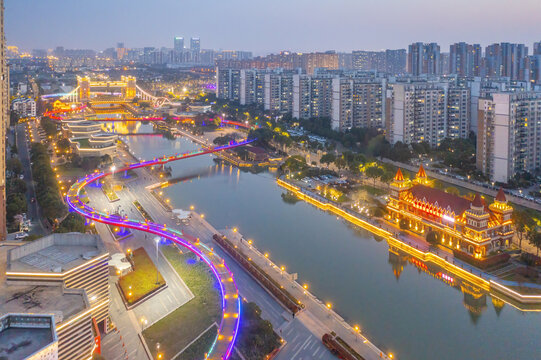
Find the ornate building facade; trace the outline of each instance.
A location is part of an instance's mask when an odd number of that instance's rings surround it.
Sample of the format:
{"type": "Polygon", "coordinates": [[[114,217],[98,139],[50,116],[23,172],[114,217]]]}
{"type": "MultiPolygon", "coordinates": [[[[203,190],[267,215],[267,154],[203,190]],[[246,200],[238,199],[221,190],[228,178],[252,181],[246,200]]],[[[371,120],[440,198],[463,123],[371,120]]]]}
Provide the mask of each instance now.
{"type": "Polygon", "coordinates": [[[393,181],[390,185],[391,193],[387,206],[389,213],[387,218],[394,225],[426,237],[428,233],[433,232],[440,243],[445,246],[468,254],[478,259],[482,259],[494,252],[508,248],[511,244],[514,232],[511,220],[513,209],[508,203],[502,188],[498,193],[493,203],[488,206],[478,193],[472,200],[459,196],[428,186],[429,181],[422,165],[413,181],[406,180],[399,168],[393,181]]]}

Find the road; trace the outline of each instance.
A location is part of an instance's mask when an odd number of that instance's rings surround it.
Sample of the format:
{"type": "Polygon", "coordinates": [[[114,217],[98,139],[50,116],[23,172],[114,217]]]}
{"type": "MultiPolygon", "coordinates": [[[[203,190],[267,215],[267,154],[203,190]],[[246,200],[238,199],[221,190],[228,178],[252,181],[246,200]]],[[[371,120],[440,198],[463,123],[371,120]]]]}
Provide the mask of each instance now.
{"type": "Polygon", "coordinates": [[[28,207],[27,212],[27,218],[32,220],[33,225],[38,225],[31,228],[31,233],[40,234],[46,234],[47,230],[42,222],[43,217],[40,209],[37,203],[37,201],[31,202],[32,198],[36,199],[36,194],[31,168],[31,164],[28,143],[26,140],[25,128],[25,124],[16,124],[16,141],[19,158],[22,164],[24,178],[27,185],[27,191],[26,195],[28,207]]]}

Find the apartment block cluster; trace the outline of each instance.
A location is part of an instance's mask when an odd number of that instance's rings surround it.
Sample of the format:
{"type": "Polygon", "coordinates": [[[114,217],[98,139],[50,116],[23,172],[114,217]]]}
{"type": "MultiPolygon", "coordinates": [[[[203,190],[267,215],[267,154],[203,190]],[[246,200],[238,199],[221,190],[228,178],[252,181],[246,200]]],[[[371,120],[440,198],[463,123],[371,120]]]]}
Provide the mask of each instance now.
{"type": "Polygon", "coordinates": [[[332,52],[307,54],[285,53],[247,60],[219,61],[216,67],[217,97],[245,105],[256,105],[277,113],[288,114],[297,119],[324,117],[330,118],[333,130],[342,131],[357,127],[369,127],[382,129],[391,144],[399,142],[408,144],[424,142],[435,148],[446,138],[456,139],[469,137],[471,132],[477,135],[478,149],[477,160],[479,169],[493,181],[506,183],[515,173],[532,172],[541,167],[541,75],[539,70],[541,62],[541,42],[534,44],[533,54],[529,55],[528,47],[522,44],[501,43],[487,46],[484,52],[479,44],[456,43],[450,46],[450,53],[441,53],[439,44],[412,43],[407,50],[389,50],[380,52],[352,51],[349,66],[342,55],[332,52]]]}
{"type": "MultiPolygon", "coordinates": [[[[58,71],[64,71],[86,67],[93,67],[97,68],[110,67],[119,64],[126,64],[133,63],[157,66],[180,67],[187,66],[213,66],[217,60],[246,60],[252,58],[252,53],[247,51],[202,49],[200,38],[196,37],[189,38],[189,44],[185,44],[185,37],[175,36],[173,42],[173,47],[155,47],[129,48],[122,42],[117,43],[116,47],[108,48],[102,51],[97,51],[89,49],[66,49],[60,45],[53,50],[33,49],[31,55],[36,59],[44,59],[48,61],[51,67],[58,71]]],[[[17,49],[12,49],[9,55],[13,58],[21,57],[17,49]]]]}

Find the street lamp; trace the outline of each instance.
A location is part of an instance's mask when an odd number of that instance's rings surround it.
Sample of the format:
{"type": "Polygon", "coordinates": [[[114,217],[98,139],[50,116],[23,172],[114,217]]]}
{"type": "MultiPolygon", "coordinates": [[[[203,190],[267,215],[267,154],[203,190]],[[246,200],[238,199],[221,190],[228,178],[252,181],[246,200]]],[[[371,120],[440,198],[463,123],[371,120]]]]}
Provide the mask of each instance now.
{"type": "Polygon", "coordinates": [[[116,170],[116,166],[114,165],[112,165],[111,168],[113,178],[114,178],[114,174],[116,170]]]}
{"type": "MultiPolygon", "coordinates": [[[[160,238],[158,237],[155,238],[156,248],[156,260],[158,263],[159,257],[159,252],[158,248],[160,240],[160,238]]],[[[156,284],[159,284],[159,273],[157,265],[157,263],[156,264],[156,273],[157,275],[156,280],[156,284]]]]}
{"type": "Polygon", "coordinates": [[[141,320],[141,331],[143,331],[145,327],[145,325],[149,324],[148,323],[148,320],[142,317],[141,320]]]}

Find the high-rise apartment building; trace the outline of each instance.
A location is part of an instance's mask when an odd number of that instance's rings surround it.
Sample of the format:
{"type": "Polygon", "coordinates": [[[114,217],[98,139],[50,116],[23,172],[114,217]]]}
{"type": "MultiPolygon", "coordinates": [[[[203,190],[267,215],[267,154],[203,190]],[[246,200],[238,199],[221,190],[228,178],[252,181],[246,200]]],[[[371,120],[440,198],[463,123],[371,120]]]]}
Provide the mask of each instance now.
{"type": "Polygon", "coordinates": [[[533,55],[541,55],[541,41],[539,42],[535,42],[533,46],[533,55]]]}
{"type": "Polygon", "coordinates": [[[241,69],[240,72],[240,101],[239,99],[241,105],[248,105],[255,104],[260,106],[264,105],[265,78],[265,75],[267,71],[263,70],[255,69],[241,69]]]}
{"type": "Polygon", "coordinates": [[[489,98],[479,99],[477,139],[477,168],[493,181],[505,183],[517,173],[526,172],[531,172],[541,167],[541,93],[529,92],[518,92],[514,93],[494,93],[489,98]]]}
{"type": "Polygon", "coordinates": [[[471,91],[468,87],[449,82],[418,82],[416,83],[399,83],[389,84],[386,97],[386,108],[385,123],[388,140],[393,144],[399,141],[407,144],[423,142],[427,142],[431,147],[438,147],[444,138],[467,138],[470,132],[471,114],[471,91]]]}
{"type": "Polygon", "coordinates": [[[309,75],[313,75],[315,69],[319,68],[323,68],[331,70],[335,70],[339,69],[339,58],[338,54],[332,51],[321,53],[321,52],[304,54],[303,53],[306,72],[309,75]]]}
{"type": "Polygon", "coordinates": [[[426,74],[431,75],[438,75],[442,73],[441,69],[440,46],[435,43],[424,44],[424,43],[419,42],[409,45],[408,50],[408,72],[415,76],[426,74]]]}
{"type": "Polygon", "coordinates": [[[352,54],[352,66],[353,70],[366,71],[370,70],[370,52],[368,51],[353,51],[352,54]]]}
{"type": "Polygon", "coordinates": [[[6,135],[6,128],[9,121],[9,73],[5,54],[6,42],[5,44],[4,23],[4,1],[0,0],[0,173],[0,241],[5,240],[7,235],[6,220],[6,195],[5,191],[6,183],[5,175],[6,165],[6,145],[5,141],[6,135]]]}
{"type": "Polygon", "coordinates": [[[331,117],[332,97],[332,77],[325,75],[318,76],[300,75],[293,75],[293,87],[292,114],[293,118],[304,119],[315,117],[331,117]]]}
{"type": "Polygon", "coordinates": [[[184,38],[178,36],[174,38],[174,48],[173,48],[175,52],[179,52],[179,53],[184,51],[184,38]]]}
{"type": "Polygon", "coordinates": [[[401,74],[405,73],[407,55],[405,49],[399,49],[395,50],[389,50],[377,52],[375,51],[352,51],[352,70],[369,71],[374,70],[380,72],[385,72],[392,75],[401,74]]]}
{"type": "Polygon", "coordinates": [[[222,99],[233,101],[240,101],[240,97],[241,69],[224,69],[217,66],[216,71],[217,88],[216,90],[217,98],[222,99]]]}
{"type": "Polygon", "coordinates": [[[387,137],[390,143],[402,142],[406,144],[426,142],[433,147],[437,147],[447,135],[446,116],[446,89],[436,84],[424,83],[415,83],[405,84],[397,83],[395,84],[390,84],[387,93],[388,118],[386,120],[387,137]]]}
{"type": "Polygon", "coordinates": [[[350,77],[337,77],[332,79],[332,114],[331,123],[333,130],[342,131],[356,127],[369,128],[383,128],[383,123],[384,105],[385,83],[385,79],[369,79],[350,77]]]}
{"type": "Polygon", "coordinates": [[[528,62],[529,79],[532,83],[541,84],[541,54],[536,54],[529,57],[528,62]]]}
{"type": "Polygon", "coordinates": [[[469,44],[462,42],[453,44],[450,47],[449,72],[451,74],[456,74],[460,76],[481,76],[482,52],[480,44],[469,44]]]}
{"type": "Polygon", "coordinates": [[[452,85],[448,87],[446,103],[447,115],[446,119],[447,125],[447,137],[452,139],[467,138],[470,132],[471,118],[471,89],[465,86],[456,86],[452,85]]]}
{"type": "Polygon", "coordinates": [[[200,51],[200,38],[196,37],[192,37],[190,40],[190,49],[191,51],[199,53],[200,51]]]}
{"type": "Polygon", "coordinates": [[[404,74],[406,71],[407,57],[407,53],[405,49],[399,49],[395,50],[385,50],[385,73],[392,75],[397,75],[404,74]]]}
{"type": "Polygon", "coordinates": [[[523,44],[499,43],[501,44],[493,44],[486,47],[485,54],[484,75],[491,77],[508,77],[512,80],[527,80],[528,76],[527,65],[528,48],[523,44]]]}
{"type": "Polygon", "coordinates": [[[284,113],[292,113],[293,93],[293,75],[291,72],[286,74],[276,73],[268,73],[264,75],[264,109],[284,113]]]}

